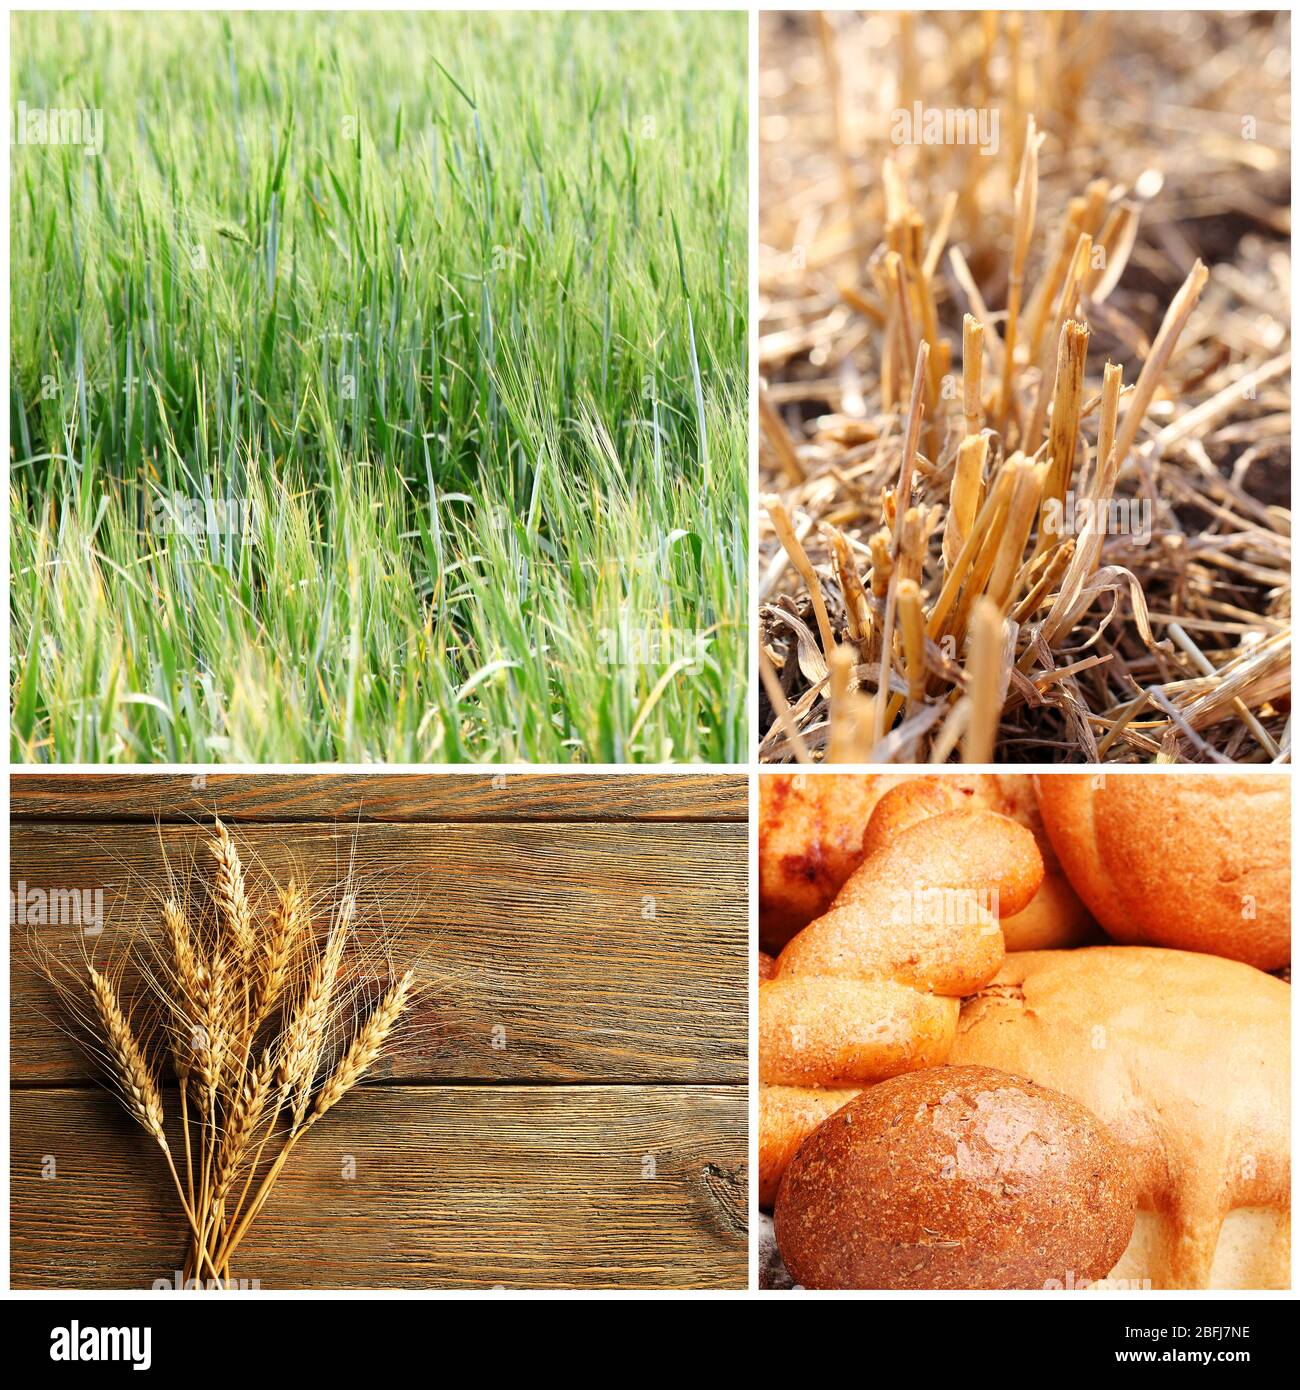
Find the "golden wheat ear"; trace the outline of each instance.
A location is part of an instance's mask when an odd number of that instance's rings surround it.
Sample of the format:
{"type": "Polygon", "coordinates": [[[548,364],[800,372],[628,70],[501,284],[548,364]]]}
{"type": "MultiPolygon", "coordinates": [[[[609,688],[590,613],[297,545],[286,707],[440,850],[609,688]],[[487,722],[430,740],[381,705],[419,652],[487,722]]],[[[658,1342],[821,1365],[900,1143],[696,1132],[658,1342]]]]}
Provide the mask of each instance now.
{"type": "Polygon", "coordinates": [[[304,1128],[308,1127],[325,1114],[357,1083],[373,1064],[394,1029],[409,1006],[415,985],[414,971],[408,969],[386,994],[358,1031],[346,1053],[319,1093],[304,1128]]]}
{"type": "Polygon", "coordinates": [[[148,1133],[166,1150],[168,1146],[163,1127],[163,1109],[156,1079],[145,1059],[111,983],[93,966],[87,966],[91,994],[114,1070],[113,1080],[127,1110],[148,1133]]]}
{"type": "Polygon", "coordinates": [[[354,900],[346,896],[340,903],[334,925],[309,974],[303,996],[285,1032],[278,1075],[281,1106],[293,1095],[292,1130],[297,1132],[305,1118],[313,1083],[329,1029],[334,991],[352,919],[354,900]]]}
{"type": "Polygon", "coordinates": [[[214,838],[210,843],[211,852],[216,862],[217,873],[213,894],[222,926],[240,961],[248,961],[255,947],[255,935],[242,862],[230,833],[220,819],[214,820],[214,838]]]}
{"type": "Polygon", "coordinates": [[[252,1007],[250,1011],[250,1032],[255,1033],[277,1004],[289,980],[295,954],[306,924],[307,916],[305,898],[292,878],[285,887],[277,889],[277,898],[257,960],[252,1007]]]}

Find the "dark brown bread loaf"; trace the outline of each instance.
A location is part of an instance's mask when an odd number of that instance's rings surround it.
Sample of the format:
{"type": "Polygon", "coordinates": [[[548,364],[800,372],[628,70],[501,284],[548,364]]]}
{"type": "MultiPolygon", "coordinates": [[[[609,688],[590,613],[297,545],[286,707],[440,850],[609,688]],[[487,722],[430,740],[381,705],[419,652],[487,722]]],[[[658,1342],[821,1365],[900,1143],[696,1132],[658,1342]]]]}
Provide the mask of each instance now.
{"type": "Polygon", "coordinates": [[[825,1120],[798,1150],[782,1181],[775,1209],[776,1237],[790,1274],[803,1287],[949,1289],[1076,1288],[1105,1277],[1121,1256],[1133,1231],[1137,1193],[1122,1150],[1101,1122],[1077,1101],[1018,1077],[986,1067],[939,1067],[906,1074],[871,1087],[825,1120]]]}

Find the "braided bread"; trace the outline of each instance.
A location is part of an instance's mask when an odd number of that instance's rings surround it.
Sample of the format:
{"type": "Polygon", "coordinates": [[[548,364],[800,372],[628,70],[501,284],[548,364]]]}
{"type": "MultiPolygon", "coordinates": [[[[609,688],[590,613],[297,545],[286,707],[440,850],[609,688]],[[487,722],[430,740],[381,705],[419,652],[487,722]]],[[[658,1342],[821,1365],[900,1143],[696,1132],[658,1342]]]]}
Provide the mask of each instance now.
{"type": "Polygon", "coordinates": [[[992,983],[964,1002],[950,1063],[1007,1069],[1074,1098],[1107,1124],[1123,1148],[1137,1184],[1138,1221],[1133,1240],[1111,1277],[1154,1288],[1285,1288],[1289,1286],[1290,988],[1248,965],[1198,953],[1136,946],[1105,947],[1012,954],[992,983]]]}
{"type": "MultiPolygon", "coordinates": [[[[828,911],[833,899],[873,846],[864,845],[864,832],[882,798],[901,783],[917,780],[914,774],[795,774],[766,774],[760,779],[759,826],[760,939],[765,949],[778,952],[795,933],[828,911]]],[[[1044,861],[1044,877],[1038,893],[1018,914],[1003,913],[1002,929],[1009,951],[1073,945],[1098,934],[1094,922],[1059,865],[1042,821],[1032,779],[1022,775],[957,773],[947,776],[947,784],[965,793],[974,805],[1009,816],[1033,832],[1044,861]]]]}
{"type": "Polygon", "coordinates": [[[867,856],[836,896],[830,910],[789,941],[776,963],[774,976],[759,984],[760,1118],[760,1201],[770,1205],[789,1157],[818,1122],[872,1082],[946,1061],[954,1039],[961,997],[975,992],[995,976],[1005,955],[999,917],[1020,912],[1038,890],[1044,869],[1033,835],[1023,826],[997,813],[975,808],[950,779],[912,779],[892,789],[880,800],[866,831],[867,856]]]}

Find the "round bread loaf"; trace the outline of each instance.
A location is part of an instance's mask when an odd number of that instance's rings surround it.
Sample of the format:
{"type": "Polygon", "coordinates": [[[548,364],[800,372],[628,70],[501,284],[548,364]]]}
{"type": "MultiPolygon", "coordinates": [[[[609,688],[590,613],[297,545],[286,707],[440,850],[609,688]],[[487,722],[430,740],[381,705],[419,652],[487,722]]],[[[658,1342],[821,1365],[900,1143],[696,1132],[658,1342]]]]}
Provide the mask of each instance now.
{"type": "Polygon", "coordinates": [[[1047,834],[1071,883],[1108,934],[1117,941],[1171,947],[1223,956],[1272,971],[1290,961],[1290,793],[1288,777],[1270,774],[1147,776],[1061,773],[1037,776],[1038,800],[1047,834]]]}
{"type": "Polygon", "coordinates": [[[1123,1147],[1138,1188],[1139,1229],[1111,1279],[1131,1288],[1286,1288],[1290,1286],[1289,1225],[1290,1197],[1290,986],[1249,966],[1212,956],[1154,948],[1106,946],[1008,955],[997,977],[964,1002],[950,1062],[1009,1070],[1071,1096],[1100,1118],[1123,1147]]]}
{"type": "Polygon", "coordinates": [[[776,1200],[775,1229],[782,1256],[795,1282],[809,1288],[989,1289],[1078,1288],[1107,1275],[1131,1239],[1136,1209],[1135,1187],[1122,1150],[1101,1122],[1078,1102],[1025,1079],[986,1067],[939,1067],[913,1072],[873,1086],[826,1119],[801,1146],[787,1169],[776,1200]]]}

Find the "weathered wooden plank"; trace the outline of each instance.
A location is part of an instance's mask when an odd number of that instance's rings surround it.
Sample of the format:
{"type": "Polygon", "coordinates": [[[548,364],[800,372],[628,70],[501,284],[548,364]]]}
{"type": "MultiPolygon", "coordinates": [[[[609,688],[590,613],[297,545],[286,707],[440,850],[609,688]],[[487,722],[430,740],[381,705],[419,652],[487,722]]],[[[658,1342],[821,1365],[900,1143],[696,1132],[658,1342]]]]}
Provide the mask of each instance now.
{"type": "MultiPolygon", "coordinates": [[[[246,863],[282,881],[295,871],[320,884],[332,883],[352,862],[359,921],[384,921],[396,931],[395,960],[418,958],[432,989],[392,1059],[390,1076],[423,1080],[485,1080],[732,1082],[746,1079],[747,830],[740,824],[504,825],[361,825],[244,826],[238,836],[246,863]]],[[[24,960],[23,943],[29,930],[61,951],[76,950],[77,925],[30,926],[30,915],[59,891],[103,892],[105,929],[94,941],[96,953],[109,954],[133,922],[154,922],[166,862],[185,880],[185,866],[200,851],[203,883],[211,882],[203,831],[191,826],[81,826],[46,822],[13,826],[11,834],[11,891],[20,894],[20,923],[13,928],[11,1076],[20,1083],[59,1084],[88,1076],[81,1054],[52,1027],[49,991],[24,960]]]]}
{"type": "MultiPolygon", "coordinates": [[[[355,1091],[296,1151],[236,1260],[234,1274],[269,1288],[302,1287],[743,1287],[746,1280],[746,1091],[744,1087],[378,1087],[355,1091]]],[[[18,1288],[142,1288],[173,1279],[184,1258],[184,1222],[157,1149],[100,1092],[43,1090],[12,1093],[11,1280],[18,1288]]]]}
{"type": "Polygon", "coordinates": [[[407,821],[470,822],[629,820],[672,821],[744,820],[747,815],[747,784],[744,776],[669,774],[644,775],[443,773],[439,774],[222,774],[193,777],[169,774],[54,775],[44,771],[11,775],[11,818],[16,819],[186,821],[209,819],[215,811],[228,821],[407,821]]]}

